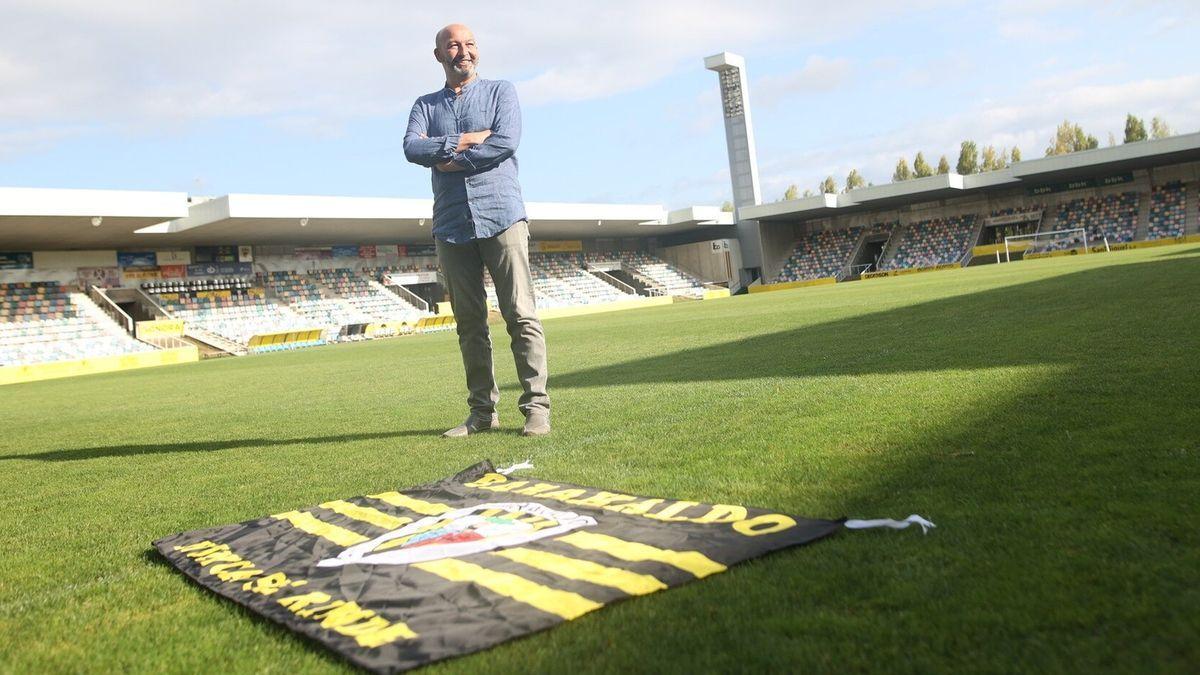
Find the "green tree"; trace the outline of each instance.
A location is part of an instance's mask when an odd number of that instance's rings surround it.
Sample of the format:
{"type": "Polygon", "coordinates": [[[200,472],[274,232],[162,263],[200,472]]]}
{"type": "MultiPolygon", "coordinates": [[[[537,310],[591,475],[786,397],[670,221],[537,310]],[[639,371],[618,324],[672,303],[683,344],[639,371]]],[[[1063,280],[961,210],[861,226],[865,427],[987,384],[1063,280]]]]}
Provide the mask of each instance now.
{"type": "Polygon", "coordinates": [[[1020,151],[1018,147],[1014,146],[1011,151],[1011,158],[1010,163],[1016,163],[1021,161],[1021,155],[1020,151]]]}
{"type": "Polygon", "coordinates": [[[803,191],[802,197],[806,198],[815,196],[815,193],[809,188],[805,188],[804,193],[803,191]]]}
{"type": "Polygon", "coordinates": [[[1156,139],[1161,139],[1166,138],[1172,135],[1172,131],[1166,121],[1157,116],[1151,119],[1151,138],[1156,139]]]}
{"type": "Polygon", "coordinates": [[[992,171],[1004,167],[1003,161],[997,156],[998,154],[994,146],[988,145],[983,149],[982,153],[981,166],[980,171],[985,172],[992,171]]]}
{"type": "Polygon", "coordinates": [[[792,184],[787,187],[783,196],[783,200],[794,200],[798,198],[799,194],[799,189],[796,184],[792,184]]]}
{"type": "Polygon", "coordinates": [[[916,178],[920,178],[932,176],[934,172],[933,167],[931,167],[924,157],[922,152],[918,152],[914,158],[913,167],[913,173],[916,178]]]}
{"type": "Polygon", "coordinates": [[[851,190],[867,186],[866,185],[866,181],[856,169],[851,169],[845,180],[844,192],[848,192],[851,190]]]}
{"type": "Polygon", "coordinates": [[[1099,142],[1096,137],[1085,133],[1080,125],[1072,123],[1067,119],[1057,127],[1052,143],[1046,148],[1046,156],[1051,156],[1067,154],[1084,150],[1099,148],[1099,142]]]}
{"type": "Polygon", "coordinates": [[[1147,140],[1148,136],[1145,125],[1143,120],[1129,113],[1126,118],[1124,136],[1124,143],[1129,143],[1147,140]]]}
{"type": "Polygon", "coordinates": [[[956,167],[957,173],[961,175],[967,175],[979,172],[979,155],[975,141],[966,140],[961,143],[960,153],[956,167]]]}
{"type": "Polygon", "coordinates": [[[905,158],[900,158],[897,163],[893,174],[892,181],[895,182],[900,182],[910,180],[912,177],[912,173],[905,158]]]}
{"type": "Polygon", "coordinates": [[[733,212],[734,208],[733,203],[727,199],[720,207],[722,212],[733,212]]]}
{"type": "Polygon", "coordinates": [[[947,157],[943,154],[940,158],[936,171],[937,174],[941,175],[945,175],[950,172],[950,168],[947,157]]]}
{"type": "Polygon", "coordinates": [[[834,194],[838,192],[836,183],[832,176],[827,176],[819,185],[820,192],[827,194],[834,194]]]}

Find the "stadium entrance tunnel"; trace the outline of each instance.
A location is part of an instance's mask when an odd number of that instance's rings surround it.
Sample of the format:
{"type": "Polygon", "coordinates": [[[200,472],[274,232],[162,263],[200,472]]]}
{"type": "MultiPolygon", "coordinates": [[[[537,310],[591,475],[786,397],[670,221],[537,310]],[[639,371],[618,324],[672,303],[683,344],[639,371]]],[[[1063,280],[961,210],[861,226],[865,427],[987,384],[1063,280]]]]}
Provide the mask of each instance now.
{"type": "MultiPolygon", "coordinates": [[[[699,382],[763,378],[856,375],[1040,365],[1077,366],[1089,356],[1050,327],[1063,324],[1062,307],[1089,308],[1066,319],[1074,331],[1113,344],[1113,363],[1135,350],[1145,326],[1126,309],[1136,304],[1141,308],[1137,316],[1189,311],[1173,299],[1181,273],[1196,263],[1183,259],[1108,266],[839,320],[757,335],[723,343],[604,366],[552,374],[553,388],[586,388],[660,382],[699,382]],[[1154,265],[1154,275],[1138,268],[1154,265]]],[[[652,338],[635,329],[613,339],[633,344],[652,338]]],[[[699,327],[719,336],[722,326],[699,327]]],[[[748,323],[739,330],[753,330],[748,323]]]]}
{"type": "Polygon", "coordinates": [[[851,269],[856,270],[863,270],[867,269],[874,270],[882,256],[888,240],[888,235],[882,235],[864,242],[854,259],[851,262],[851,269]]]}

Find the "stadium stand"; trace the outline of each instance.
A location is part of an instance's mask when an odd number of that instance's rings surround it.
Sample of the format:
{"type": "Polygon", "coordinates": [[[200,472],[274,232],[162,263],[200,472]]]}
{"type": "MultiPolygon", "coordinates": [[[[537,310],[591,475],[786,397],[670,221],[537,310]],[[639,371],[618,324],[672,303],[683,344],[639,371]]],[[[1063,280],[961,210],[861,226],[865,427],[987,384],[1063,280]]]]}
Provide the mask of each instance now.
{"type": "Polygon", "coordinates": [[[531,271],[539,308],[553,308],[586,305],[618,301],[634,297],[599,279],[584,268],[584,256],[577,253],[530,253],[531,271]]]}
{"type": "Polygon", "coordinates": [[[622,263],[666,290],[669,296],[703,297],[705,288],[702,281],[682,270],[678,267],[648,253],[624,251],[602,254],[609,256],[618,255],[622,263]]]}
{"type": "MultiPolygon", "coordinates": [[[[244,278],[195,280],[176,282],[158,282],[143,284],[143,290],[154,294],[156,302],[174,318],[180,319],[244,346],[255,335],[317,328],[313,321],[304,317],[287,307],[266,298],[266,289],[244,278]]],[[[281,281],[279,285],[289,291],[303,296],[310,291],[300,289],[304,285],[281,281]]]]}
{"type": "Polygon", "coordinates": [[[1135,236],[1139,196],[1137,192],[1125,192],[1100,198],[1092,197],[1072,200],[1059,206],[1057,217],[1056,229],[1060,230],[1084,228],[1090,242],[1102,243],[1106,238],[1109,243],[1133,242],[1135,236]]]}
{"type": "Polygon", "coordinates": [[[1185,231],[1186,195],[1184,184],[1180,181],[1175,181],[1162,185],[1153,187],[1151,195],[1151,206],[1149,216],[1148,239],[1156,239],[1182,236],[1185,231]]]}
{"type": "Polygon", "coordinates": [[[111,321],[82,294],[70,292],[68,288],[56,282],[0,283],[0,366],[21,365],[150,351],[155,348],[136,340],[111,321]]]}
{"type": "Polygon", "coordinates": [[[666,295],[701,298],[705,292],[704,282],[674,265],[656,256],[640,251],[601,251],[585,253],[582,260],[585,265],[619,265],[622,272],[630,276],[647,289],[654,289],[666,295]]]}
{"type": "Polygon", "coordinates": [[[370,322],[372,318],[338,298],[327,297],[308,275],[303,275],[289,271],[274,271],[260,279],[275,295],[297,314],[309,320],[312,326],[318,326],[335,330],[344,325],[370,322]]]}
{"type": "Polygon", "coordinates": [[[779,274],[779,282],[803,281],[821,278],[837,277],[846,266],[863,229],[859,227],[852,227],[844,229],[827,230],[814,233],[798,241],[779,274]]]}
{"type": "Polygon", "coordinates": [[[945,218],[938,218],[911,223],[902,232],[894,253],[880,268],[887,270],[930,267],[958,262],[963,257],[971,243],[970,238],[975,229],[977,218],[973,213],[945,218]]]}
{"type": "MultiPolygon", "coordinates": [[[[352,323],[366,323],[374,321],[399,321],[411,324],[429,314],[408,303],[376,282],[349,269],[341,268],[332,270],[317,270],[309,273],[315,280],[336,295],[338,300],[333,301],[343,304],[351,312],[346,316],[357,319],[352,321],[344,321],[342,325],[352,323]]],[[[374,270],[372,274],[381,276],[390,272],[411,271],[417,270],[396,270],[382,267],[382,270],[374,270]]]]}

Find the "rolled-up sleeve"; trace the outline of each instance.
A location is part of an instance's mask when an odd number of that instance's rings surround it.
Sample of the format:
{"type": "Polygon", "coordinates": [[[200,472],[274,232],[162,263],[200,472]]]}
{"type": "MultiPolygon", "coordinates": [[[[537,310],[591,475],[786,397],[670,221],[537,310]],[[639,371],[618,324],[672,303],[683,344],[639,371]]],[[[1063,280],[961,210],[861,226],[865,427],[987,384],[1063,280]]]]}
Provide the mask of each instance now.
{"type": "Polygon", "coordinates": [[[521,114],[515,86],[506,81],[496,88],[496,112],[490,129],[492,133],[483,143],[476,145],[461,153],[453,154],[452,159],[469,171],[478,171],[487,169],[500,164],[515,154],[521,138],[521,114]]]}
{"type": "Polygon", "coordinates": [[[454,158],[461,134],[452,134],[440,137],[426,137],[429,126],[428,114],[422,101],[418,100],[412,108],[403,142],[404,152],[407,160],[412,163],[427,167],[432,167],[454,158]]]}

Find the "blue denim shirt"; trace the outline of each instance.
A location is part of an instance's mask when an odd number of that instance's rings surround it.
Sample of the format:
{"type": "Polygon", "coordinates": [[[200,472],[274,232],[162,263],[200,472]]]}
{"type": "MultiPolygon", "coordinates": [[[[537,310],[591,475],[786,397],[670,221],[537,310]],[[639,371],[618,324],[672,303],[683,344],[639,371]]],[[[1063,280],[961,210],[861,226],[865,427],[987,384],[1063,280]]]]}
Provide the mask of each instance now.
{"type": "Polygon", "coordinates": [[[451,243],[467,243],[473,240],[496,236],[526,217],[518,176],[518,166],[515,154],[521,136],[521,115],[515,87],[509,81],[476,79],[463,87],[460,95],[448,87],[418,98],[411,111],[404,141],[405,157],[410,162],[431,168],[434,198],[433,233],[437,239],[451,243]],[[481,131],[489,128],[492,133],[484,142],[459,153],[455,151],[462,133],[481,131]],[[442,172],[432,167],[450,159],[466,169],[459,172],[442,172]]]}

